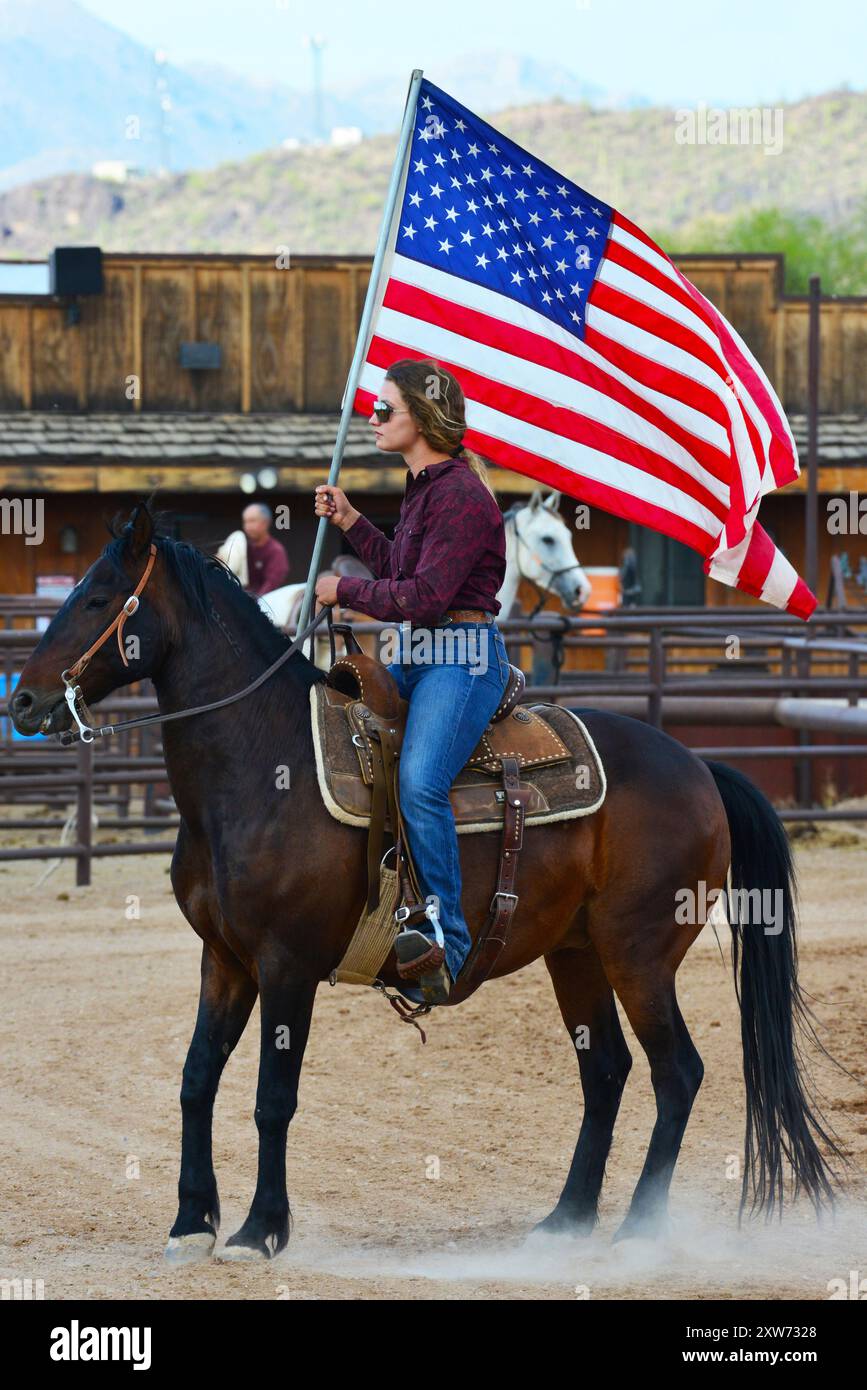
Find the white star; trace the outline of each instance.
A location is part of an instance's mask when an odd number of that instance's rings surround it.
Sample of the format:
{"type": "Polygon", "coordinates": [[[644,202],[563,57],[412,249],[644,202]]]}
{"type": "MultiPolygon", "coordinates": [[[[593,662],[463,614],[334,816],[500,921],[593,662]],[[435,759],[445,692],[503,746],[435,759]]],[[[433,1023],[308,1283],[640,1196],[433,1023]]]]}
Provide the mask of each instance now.
{"type": "Polygon", "coordinates": [[[553,240],[549,234],[542,239],[542,244],[545,249],[550,249],[554,245],[553,240]]]}
{"type": "Polygon", "coordinates": [[[493,207],[493,203],[489,196],[486,193],[483,198],[484,205],[488,208],[493,207]]]}
{"type": "Polygon", "coordinates": [[[583,209],[578,206],[572,206],[571,210],[574,216],[581,216],[583,213],[583,209]]]}
{"type": "Polygon", "coordinates": [[[512,226],[518,229],[521,225],[518,219],[513,217],[511,220],[512,222],[512,226]]]}
{"type": "Polygon", "coordinates": [[[450,180],[451,186],[454,188],[461,188],[461,182],[459,178],[452,176],[450,180]]]}
{"type": "Polygon", "coordinates": [[[532,225],[538,225],[541,219],[538,213],[534,212],[530,214],[529,220],[532,225]]]}
{"type": "Polygon", "coordinates": [[[481,177],[488,183],[493,177],[492,171],[487,168],[482,170],[481,177]]]}
{"type": "Polygon", "coordinates": [[[586,234],[588,237],[595,238],[599,235],[597,229],[593,228],[586,229],[586,234]]]}
{"type": "Polygon", "coordinates": [[[412,240],[416,234],[416,229],[410,224],[403,227],[403,234],[412,240]]]}
{"type": "Polygon", "coordinates": [[[485,223],[482,228],[483,234],[487,236],[493,236],[493,229],[489,223],[485,223]]]}
{"type": "Polygon", "coordinates": [[[555,288],[555,293],[558,299],[561,301],[565,298],[562,292],[559,288],[555,288]]]}
{"type": "Polygon", "coordinates": [[[523,277],[518,270],[512,273],[512,282],[521,285],[523,282],[523,277]]]}
{"type": "Polygon", "coordinates": [[[420,139],[426,142],[434,138],[433,132],[426,127],[421,127],[418,132],[420,139]]]}
{"type": "Polygon", "coordinates": [[[577,323],[575,324],[580,324],[582,318],[577,313],[573,311],[570,317],[577,323]]]}
{"type": "Polygon", "coordinates": [[[438,151],[434,157],[435,163],[440,166],[444,166],[446,162],[444,156],[438,151]]]}
{"type": "Polygon", "coordinates": [[[531,265],[528,270],[528,274],[530,279],[535,282],[537,280],[538,276],[534,268],[531,265]]]}
{"type": "Polygon", "coordinates": [[[496,196],[495,201],[501,205],[499,206],[505,206],[506,202],[505,196],[501,193],[497,193],[496,196]]]}
{"type": "Polygon", "coordinates": [[[451,150],[451,156],[453,160],[460,161],[461,157],[462,157],[460,153],[454,146],[451,150]]]}
{"type": "Polygon", "coordinates": [[[575,240],[576,233],[572,229],[568,229],[565,235],[565,239],[570,242],[575,240]]]}
{"type": "Polygon", "coordinates": [[[464,230],[461,235],[461,240],[468,245],[475,239],[473,235],[469,230],[464,230]]]}
{"type": "Polygon", "coordinates": [[[482,253],[476,257],[476,261],[477,265],[484,269],[486,268],[489,262],[487,257],[482,253]]]}
{"type": "Polygon", "coordinates": [[[542,299],[544,303],[548,304],[552,302],[552,298],[550,294],[545,290],[542,295],[542,299]]]}
{"type": "Polygon", "coordinates": [[[469,172],[465,177],[465,183],[469,186],[474,187],[476,184],[476,179],[469,172]]]}
{"type": "Polygon", "coordinates": [[[409,203],[414,206],[419,206],[421,201],[421,195],[417,192],[410,194],[409,203]]]}
{"type": "Polygon", "coordinates": [[[452,245],[448,240],[449,239],[445,239],[439,243],[439,249],[443,251],[447,254],[450,250],[452,245]]]}
{"type": "Polygon", "coordinates": [[[501,219],[498,224],[498,231],[504,232],[508,230],[508,225],[505,221],[501,219]]]}
{"type": "Polygon", "coordinates": [[[478,205],[471,198],[467,203],[467,211],[475,214],[478,209],[478,205]]]}
{"type": "Polygon", "coordinates": [[[436,182],[430,186],[429,192],[433,196],[440,197],[442,190],[440,186],[436,182]]]}
{"type": "Polygon", "coordinates": [[[447,220],[455,222],[458,216],[458,212],[454,207],[447,209],[446,214],[447,220]]]}
{"type": "Polygon", "coordinates": [[[455,123],[456,128],[463,132],[466,128],[465,123],[459,118],[455,123]]]}
{"type": "Polygon", "coordinates": [[[474,142],[468,146],[468,152],[474,156],[478,155],[480,146],[479,148],[474,142]]]}
{"type": "Polygon", "coordinates": [[[602,213],[600,209],[595,206],[591,206],[591,212],[598,217],[602,217],[602,213]]]}
{"type": "Polygon", "coordinates": [[[418,159],[414,165],[414,172],[424,173],[427,167],[427,166],[422,159],[418,159]]]}
{"type": "Polygon", "coordinates": [[[512,248],[512,253],[520,258],[524,253],[523,249],[516,242],[512,248]]]}
{"type": "Polygon", "coordinates": [[[428,229],[433,230],[438,224],[435,218],[432,215],[425,219],[424,225],[428,229]]]}
{"type": "Polygon", "coordinates": [[[528,176],[532,173],[532,167],[530,164],[522,165],[522,172],[528,176]]]}
{"type": "Polygon", "coordinates": [[[545,186],[540,186],[537,190],[537,195],[543,198],[547,198],[549,195],[548,191],[543,187],[545,186]]]}
{"type": "Polygon", "coordinates": [[[495,154],[499,153],[497,145],[490,143],[492,144],[488,144],[488,149],[490,152],[495,154]]]}
{"type": "Polygon", "coordinates": [[[526,199],[528,195],[524,189],[520,189],[516,191],[515,196],[517,200],[523,203],[526,199]]]}
{"type": "Polygon", "coordinates": [[[426,110],[431,110],[433,106],[433,102],[429,96],[425,96],[422,101],[422,105],[424,106],[426,110]]]}
{"type": "Polygon", "coordinates": [[[566,197],[568,191],[565,185],[561,184],[557,186],[557,192],[559,196],[566,197]]]}
{"type": "Polygon", "coordinates": [[[555,267],[557,270],[562,272],[565,271],[566,265],[566,260],[561,260],[556,263],[555,267]]]}
{"type": "Polygon", "coordinates": [[[549,271],[546,265],[542,264],[541,269],[543,275],[546,279],[549,278],[549,271]]]}
{"type": "Polygon", "coordinates": [[[503,166],[501,171],[504,176],[511,178],[513,173],[511,166],[507,165],[503,166]]]}
{"type": "Polygon", "coordinates": [[[497,255],[498,259],[505,260],[508,258],[508,253],[503,247],[499,247],[497,251],[497,255]]]}
{"type": "Polygon", "coordinates": [[[580,297],[582,290],[580,283],[576,281],[571,287],[571,291],[576,297],[580,297]]]}
{"type": "Polygon", "coordinates": [[[557,208],[553,208],[551,214],[552,218],[559,221],[562,215],[561,211],[557,208]]]}

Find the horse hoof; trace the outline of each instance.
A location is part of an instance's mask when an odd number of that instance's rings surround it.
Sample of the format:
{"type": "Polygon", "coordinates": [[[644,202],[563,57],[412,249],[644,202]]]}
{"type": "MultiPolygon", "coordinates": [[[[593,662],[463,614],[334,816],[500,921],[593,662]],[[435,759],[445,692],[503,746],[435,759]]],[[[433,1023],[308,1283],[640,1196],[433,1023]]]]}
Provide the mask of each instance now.
{"type": "Polygon", "coordinates": [[[266,1262],[271,1258],[266,1252],[255,1247],[240,1245],[230,1245],[226,1244],[216,1256],[217,1261],[221,1263],[240,1263],[244,1262],[255,1263],[266,1262]]]}
{"type": "Polygon", "coordinates": [[[217,1236],[209,1232],[197,1232],[175,1237],[170,1237],[164,1251],[164,1257],[167,1262],[174,1265],[184,1265],[203,1262],[211,1257],[217,1236]]]}

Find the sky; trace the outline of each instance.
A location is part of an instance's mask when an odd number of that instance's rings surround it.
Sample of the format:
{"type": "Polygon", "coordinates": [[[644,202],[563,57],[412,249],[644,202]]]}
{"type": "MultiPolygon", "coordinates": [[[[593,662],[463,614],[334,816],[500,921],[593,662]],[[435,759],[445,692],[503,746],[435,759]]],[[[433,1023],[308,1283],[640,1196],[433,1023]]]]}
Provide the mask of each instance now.
{"type": "Polygon", "coordinates": [[[324,86],[335,91],[347,83],[423,68],[434,81],[446,83],[449,55],[497,48],[560,64],[608,91],[633,91],[666,105],[734,105],[794,100],[847,83],[858,90],[867,84],[867,5],[856,0],[654,0],[344,0],[144,0],[81,0],[85,8],[142,42],[165,49],[171,62],[215,62],[250,76],[280,80],[304,90],[311,84],[311,58],[303,39],[309,34],[325,38],[324,86]]]}

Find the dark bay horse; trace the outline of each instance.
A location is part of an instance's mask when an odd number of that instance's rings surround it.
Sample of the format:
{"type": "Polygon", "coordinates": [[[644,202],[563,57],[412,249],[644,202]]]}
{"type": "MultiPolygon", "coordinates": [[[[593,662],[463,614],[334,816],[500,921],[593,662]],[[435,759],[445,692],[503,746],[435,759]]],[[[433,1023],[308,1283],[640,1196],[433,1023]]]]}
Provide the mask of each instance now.
{"type": "MultiPolygon", "coordinates": [[[[674,974],[705,922],[709,897],[723,890],[730,863],[732,887],[778,904],[772,923],[733,921],[734,974],[741,1009],[747,1113],[742,1201],[772,1211],[784,1196],[786,1168],[818,1207],[832,1200],[833,1175],[822,1152],[838,1154],[805,1092],[797,1064],[799,1034],[811,1029],[798,986],[791,857],[786,836],[773,808],[745,777],[720,765],[706,765],[673,739],[639,721],[601,712],[581,711],[607,769],[609,794],[597,814],[526,830],[520,872],[520,902],[495,975],[509,974],[544,955],[566,1027],[576,1046],[585,1104],[577,1145],[563,1192],[542,1228],[583,1232],[592,1229],[617,1112],[631,1063],[614,1000],[619,1000],[649,1060],[658,1113],[646,1159],[619,1236],[654,1233],[663,1225],[671,1176],[704,1068],[677,1005],[674,974]],[[678,907],[691,894],[699,907],[691,914],[678,907]]],[[[220,1208],[212,1159],[212,1113],[220,1075],[260,997],[261,1045],[255,1117],[259,1138],[258,1180],[249,1215],[225,1247],[228,1258],[267,1258],[286,1246],[290,1218],[285,1169],[287,1139],[317,987],[339,963],[366,896],[366,831],[332,820],[318,790],[309,712],[309,687],[324,676],[298,652],[255,693],[227,708],[163,726],[165,758],[181,820],[171,873],[179,907],[203,942],[199,1011],[183,1072],[179,1207],[166,1252],[176,1259],[206,1258],[214,1247],[220,1208]]],[[[152,678],[163,714],[193,707],[241,690],[268,667],[289,643],[221,564],[186,544],[156,536],[149,508],[140,504],[59,610],[25,667],[9,710],[20,733],[54,733],[71,726],[60,679],[119,613],[155,556],[138,608],[124,630],[138,639],[127,667],[113,639],[94,654],[80,680],[89,703],[136,679],[152,678]]],[[[498,835],[460,836],[466,919],[474,936],[485,919],[497,871],[498,835]]],[[[382,979],[398,987],[392,955],[382,979]]]]}

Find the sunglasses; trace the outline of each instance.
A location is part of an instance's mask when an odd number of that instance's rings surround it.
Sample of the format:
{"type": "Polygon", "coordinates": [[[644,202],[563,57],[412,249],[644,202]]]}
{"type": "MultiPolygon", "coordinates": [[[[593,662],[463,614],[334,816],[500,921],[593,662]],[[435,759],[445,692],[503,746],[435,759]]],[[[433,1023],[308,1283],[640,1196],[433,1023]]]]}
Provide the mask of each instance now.
{"type": "Polygon", "coordinates": [[[372,411],[379,423],[386,423],[395,413],[409,413],[405,410],[395,409],[389,402],[378,399],[373,402],[372,411]]]}

